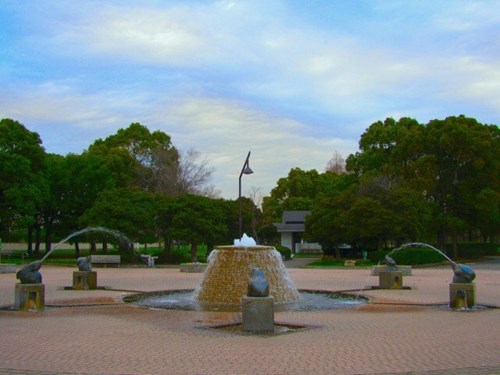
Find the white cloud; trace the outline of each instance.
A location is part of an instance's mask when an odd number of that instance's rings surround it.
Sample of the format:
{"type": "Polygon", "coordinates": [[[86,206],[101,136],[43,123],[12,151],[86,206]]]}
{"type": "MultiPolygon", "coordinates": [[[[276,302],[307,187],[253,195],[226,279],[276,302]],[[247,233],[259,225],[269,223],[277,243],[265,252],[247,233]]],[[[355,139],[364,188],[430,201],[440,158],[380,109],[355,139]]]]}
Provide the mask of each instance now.
{"type": "Polygon", "coordinates": [[[259,187],[266,195],[273,188],[279,178],[287,176],[290,169],[296,167],[306,170],[315,169],[321,172],[335,150],[345,156],[357,150],[357,142],[340,139],[321,139],[308,135],[312,129],[305,125],[291,119],[274,117],[258,110],[247,108],[237,102],[219,99],[197,98],[187,98],[172,105],[157,114],[166,124],[174,124],[175,129],[183,129],[180,133],[173,133],[174,143],[185,149],[193,146],[205,155],[216,170],[214,175],[217,188],[227,197],[235,197],[239,174],[248,151],[252,151],[251,164],[255,174],[247,177],[245,183],[248,187],[252,186],[259,187]]]}

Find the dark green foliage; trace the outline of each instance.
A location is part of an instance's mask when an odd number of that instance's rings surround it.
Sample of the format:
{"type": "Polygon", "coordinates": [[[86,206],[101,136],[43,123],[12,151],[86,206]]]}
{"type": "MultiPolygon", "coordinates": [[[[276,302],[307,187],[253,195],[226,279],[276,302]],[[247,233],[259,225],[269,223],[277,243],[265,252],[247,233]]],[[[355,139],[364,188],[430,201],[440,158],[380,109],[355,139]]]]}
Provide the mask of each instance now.
{"type": "MultiPolygon", "coordinates": [[[[397,250],[389,256],[394,259],[398,265],[415,265],[432,264],[445,262],[446,260],[442,255],[435,251],[431,249],[427,248],[412,248],[408,249],[397,250]]],[[[389,251],[371,251],[368,256],[370,260],[374,263],[383,263],[385,256],[391,252],[389,251]]]]}
{"type": "MultiPolygon", "coordinates": [[[[498,255],[499,250],[499,246],[494,243],[457,243],[458,253],[458,257],[466,259],[475,259],[479,258],[483,256],[494,256],[498,255]]],[[[447,254],[452,254],[452,246],[451,244],[446,247],[447,254]]]]}
{"type": "Polygon", "coordinates": [[[158,258],[155,263],[160,264],[178,264],[185,263],[190,261],[191,255],[184,252],[176,249],[169,253],[165,252],[162,253],[158,255],[158,258]]]}
{"type": "Polygon", "coordinates": [[[291,249],[290,249],[287,247],[280,245],[276,245],[275,247],[277,251],[281,254],[284,260],[288,260],[291,259],[291,249]]]}

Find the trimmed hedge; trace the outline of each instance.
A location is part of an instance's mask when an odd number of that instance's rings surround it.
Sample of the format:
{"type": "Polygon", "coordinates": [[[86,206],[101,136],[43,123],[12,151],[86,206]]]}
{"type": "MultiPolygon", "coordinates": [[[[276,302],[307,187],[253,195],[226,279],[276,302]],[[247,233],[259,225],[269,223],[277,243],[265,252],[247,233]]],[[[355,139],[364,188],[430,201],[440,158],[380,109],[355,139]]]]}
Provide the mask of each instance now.
{"type": "MultiPolygon", "coordinates": [[[[442,255],[435,251],[431,249],[427,248],[412,248],[410,249],[405,249],[399,250],[395,252],[390,255],[399,265],[420,265],[427,264],[440,263],[446,261],[446,259],[442,255]]],[[[386,255],[388,255],[391,251],[373,251],[369,253],[369,258],[372,262],[377,263],[381,262],[382,264],[386,255]]]]}

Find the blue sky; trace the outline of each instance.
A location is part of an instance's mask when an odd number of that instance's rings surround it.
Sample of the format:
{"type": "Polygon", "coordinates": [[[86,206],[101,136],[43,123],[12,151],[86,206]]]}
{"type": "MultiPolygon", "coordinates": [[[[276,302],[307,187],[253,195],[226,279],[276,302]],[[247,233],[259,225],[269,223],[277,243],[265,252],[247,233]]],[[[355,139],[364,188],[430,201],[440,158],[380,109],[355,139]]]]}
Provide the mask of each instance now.
{"type": "Polygon", "coordinates": [[[48,152],[62,154],[83,152],[95,139],[106,137],[134,122],[140,122],[151,130],[161,130],[170,135],[175,146],[184,151],[194,147],[215,169],[212,182],[224,198],[235,199],[238,193],[238,177],[248,150],[252,151],[250,164],[255,173],[243,179],[243,195],[253,188],[266,195],[293,167],[323,171],[335,151],[345,157],[356,151],[360,135],[374,122],[389,117],[413,117],[424,124],[432,119],[464,114],[486,124],[498,124],[500,117],[500,1],[393,1],[389,0],[301,1],[185,1],[0,1],[0,118],[12,118],[39,133],[48,152]]]}

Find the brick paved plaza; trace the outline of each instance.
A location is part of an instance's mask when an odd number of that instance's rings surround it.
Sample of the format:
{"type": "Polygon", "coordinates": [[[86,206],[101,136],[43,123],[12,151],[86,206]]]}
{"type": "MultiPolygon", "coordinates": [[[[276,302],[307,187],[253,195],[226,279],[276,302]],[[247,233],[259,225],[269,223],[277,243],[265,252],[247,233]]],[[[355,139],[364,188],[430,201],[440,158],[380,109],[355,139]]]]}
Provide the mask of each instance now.
{"type": "MultiPolygon", "coordinates": [[[[449,267],[414,269],[412,275],[403,279],[410,290],[367,290],[378,284],[378,278],[370,275],[370,269],[315,269],[289,268],[290,276],[300,289],[339,291],[367,289],[358,293],[371,299],[371,304],[352,309],[312,312],[280,312],[275,315],[276,322],[301,325],[306,327],[293,333],[270,336],[245,335],[212,328],[217,325],[240,322],[241,313],[203,312],[155,310],[123,304],[122,297],[135,291],[142,292],[160,290],[194,289],[201,278],[201,274],[180,273],[178,268],[96,268],[99,286],[106,286],[107,290],[83,291],[64,290],[64,286],[71,286],[74,268],[43,266],[41,270],[46,290],[46,312],[32,313],[0,310],[0,374],[434,374],[500,374],[500,309],[479,311],[452,311],[437,304],[447,304],[452,271],[449,267]]],[[[500,307],[500,269],[497,262],[491,266],[473,265],[476,275],[477,304],[500,307]]],[[[14,305],[15,274],[0,274],[0,306],[14,305]]]]}

